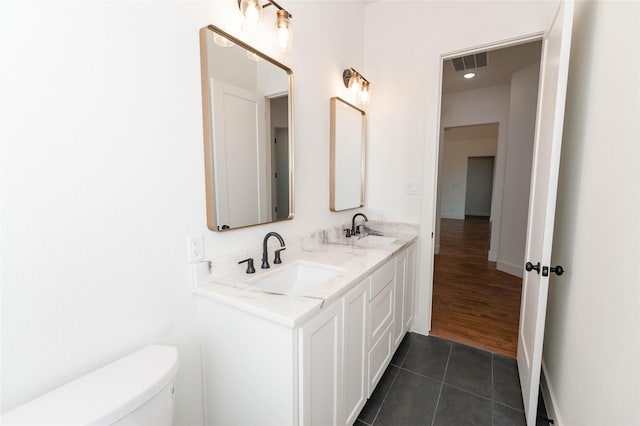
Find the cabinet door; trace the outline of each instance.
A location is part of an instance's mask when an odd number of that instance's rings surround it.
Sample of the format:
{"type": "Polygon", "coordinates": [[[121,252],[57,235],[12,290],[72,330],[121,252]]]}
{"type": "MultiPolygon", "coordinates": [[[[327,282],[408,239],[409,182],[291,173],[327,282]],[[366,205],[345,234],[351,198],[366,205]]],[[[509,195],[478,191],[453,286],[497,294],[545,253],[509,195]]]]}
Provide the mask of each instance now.
{"type": "Polygon", "coordinates": [[[406,273],[407,255],[407,251],[404,251],[395,258],[395,268],[394,313],[392,336],[393,347],[396,348],[400,343],[406,330],[403,314],[403,305],[405,301],[406,273]]]}
{"type": "Polygon", "coordinates": [[[345,424],[349,426],[354,424],[367,399],[368,354],[369,346],[367,329],[368,311],[368,294],[370,278],[368,278],[345,296],[344,303],[344,364],[343,389],[345,424]]]}
{"type": "Polygon", "coordinates": [[[405,275],[405,290],[404,299],[405,297],[404,306],[403,318],[404,320],[404,331],[408,330],[414,315],[415,296],[415,268],[416,246],[414,243],[407,251],[405,275]]]}
{"type": "Polygon", "coordinates": [[[300,424],[306,426],[325,426],[341,424],[342,390],[342,303],[338,302],[325,309],[317,316],[299,330],[300,352],[300,424]]]}

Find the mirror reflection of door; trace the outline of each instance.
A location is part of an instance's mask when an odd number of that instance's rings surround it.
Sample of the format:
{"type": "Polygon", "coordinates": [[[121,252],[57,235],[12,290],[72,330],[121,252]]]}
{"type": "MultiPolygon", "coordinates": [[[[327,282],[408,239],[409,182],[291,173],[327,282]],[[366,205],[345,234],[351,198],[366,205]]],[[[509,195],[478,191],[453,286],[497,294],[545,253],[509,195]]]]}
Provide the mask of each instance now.
{"type": "Polygon", "coordinates": [[[244,226],[249,223],[259,223],[266,213],[262,207],[264,188],[261,188],[261,174],[266,173],[258,167],[260,160],[266,154],[264,148],[264,121],[258,118],[264,116],[264,98],[252,92],[225,82],[214,80],[212,86],[213,109],[217,113],[214,121],[215,171],[215,190],[217,215],[219,222],[232,228],[244,226]]]}
{"type": "Polygon", "coordinates": [[[467,177],[465,207],[465,216],[475,216],[490,217],[491,211],[494,165],[494,156],[486,156],[484,157],[469,157],[467,167],[467,177]]]}
{"type": "Polygon", "coordinates": [[[274,176],[276,192],[275,201],[275,209],[274,218],[281,219],[286,219],[289,214],[289,182],[288,165],[289,161],[288,156],[288,128],[276,128],[274,141],[275,147],[274,151],[275,157],[274,165],[276,169],[274,176]]]}
{"type": "Polygon", "coordinates": [[[272,216],[272,220],[279,220],[288,218],[290,210],[289,205],[289,154],[288,150],[289,142],[288,119],[288,95],[269,98],[269,115],[271,138],[271,169],[270,173],[271,179],[271,206],[270,211],[272,216]]]}

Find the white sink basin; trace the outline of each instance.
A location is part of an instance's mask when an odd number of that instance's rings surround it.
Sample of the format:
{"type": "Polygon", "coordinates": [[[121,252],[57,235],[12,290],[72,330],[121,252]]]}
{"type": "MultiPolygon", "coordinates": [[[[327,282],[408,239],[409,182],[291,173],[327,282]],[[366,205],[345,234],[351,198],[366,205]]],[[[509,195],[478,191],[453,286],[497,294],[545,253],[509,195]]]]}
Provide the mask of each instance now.
{"type": "Polygon", "coordinates": [[[357,244],[374,245],[388,245],[396,241],[398,239],[394,237],[379,236],[377,235],[369,235],[354,242],[357,244]]]}
{"type": "Polygon", "coordinates": [[[345,270],[342,268],[305,261],[295,261],[290,264],[268,274],[263,277],[257,278],[249,282],[252,286],[264,291],[288,295],[304,295],[314,288],[325,283],[331,279],[337,276],[345,270]]]}

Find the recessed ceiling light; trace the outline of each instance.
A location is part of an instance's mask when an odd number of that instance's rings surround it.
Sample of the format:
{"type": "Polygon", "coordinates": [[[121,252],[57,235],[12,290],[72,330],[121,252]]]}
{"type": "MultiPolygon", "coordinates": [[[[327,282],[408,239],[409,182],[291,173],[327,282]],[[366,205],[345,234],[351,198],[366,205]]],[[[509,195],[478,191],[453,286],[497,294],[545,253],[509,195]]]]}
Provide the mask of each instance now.
{"type": "Polygon", "coordinates": [[[469,79],[473,78],[477,74],[473,73],[466,73],[468,74],[464,74],[464,78],[469,79]]]}

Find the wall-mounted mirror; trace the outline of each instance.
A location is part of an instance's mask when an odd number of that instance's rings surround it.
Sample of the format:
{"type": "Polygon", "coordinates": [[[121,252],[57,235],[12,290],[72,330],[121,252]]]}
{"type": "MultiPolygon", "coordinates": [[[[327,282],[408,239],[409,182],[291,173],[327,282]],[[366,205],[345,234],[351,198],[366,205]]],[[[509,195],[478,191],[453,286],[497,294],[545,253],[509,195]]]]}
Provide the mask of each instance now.
{"type": "Polygon", "coordinates": [[[210,25],[200,30],[205,161],[207,220],[208,229],[220,231],[291,219],[294,213],[293,192],[293,167],[292,70],[214,26],[210,25]]]}
{"type": "Polygon", "coordinates": [[[365,141],[366,115],[364,111],[337,97],[333,97],[330,101],[330,177],[330,211],[337,211],[356,208],[364,206],[365,165],[365,141]]]}

